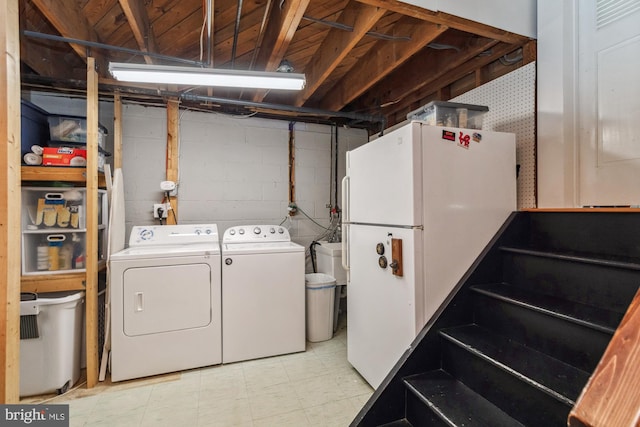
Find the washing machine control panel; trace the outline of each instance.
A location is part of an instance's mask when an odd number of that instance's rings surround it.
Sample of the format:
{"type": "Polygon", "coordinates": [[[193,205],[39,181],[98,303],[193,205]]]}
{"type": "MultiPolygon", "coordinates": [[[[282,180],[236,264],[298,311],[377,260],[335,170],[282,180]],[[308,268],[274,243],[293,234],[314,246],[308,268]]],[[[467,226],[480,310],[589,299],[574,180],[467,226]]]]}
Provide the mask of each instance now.
{"type": "Polygon", "coordinates": [[[218,242],[219,238],[216,224],[190,224],[186,225],[169,225],[133,226],[129,241],[129,246],[173,245],[180,244],[218,242]]]}
{"type": "Polygon", "coordinates": [[[260,242],[276,242],[291,241],[289,231],[284,227],[277,225],[248,225],[246,226],[238,226],[232,227],[226,230],[223,236],[223,243],[237,243],[260,242]]]}

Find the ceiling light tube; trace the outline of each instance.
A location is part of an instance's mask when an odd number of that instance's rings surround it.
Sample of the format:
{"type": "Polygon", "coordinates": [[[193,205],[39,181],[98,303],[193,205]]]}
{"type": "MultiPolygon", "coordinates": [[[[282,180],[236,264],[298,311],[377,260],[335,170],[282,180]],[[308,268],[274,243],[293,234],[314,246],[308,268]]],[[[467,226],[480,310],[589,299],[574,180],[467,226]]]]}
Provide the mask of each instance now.
{"type": "Polygon", "coordinates": [[[114,78],[120,81],[147,83],[170,84],[197,86],[216,86],[240,88],[277,89],[290,90],[301,90],[305,85],[305,75],[294,73],[266,72],[187,67],[146,64],[116,63],[112,61],[109,65],[109,71],[114,78]]]}

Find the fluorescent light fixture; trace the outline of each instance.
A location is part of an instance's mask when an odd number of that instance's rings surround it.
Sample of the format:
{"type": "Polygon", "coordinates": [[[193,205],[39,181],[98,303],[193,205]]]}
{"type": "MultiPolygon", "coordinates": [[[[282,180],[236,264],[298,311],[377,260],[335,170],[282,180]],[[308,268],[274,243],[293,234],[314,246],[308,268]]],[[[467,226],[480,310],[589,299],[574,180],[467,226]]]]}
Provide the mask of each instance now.
{"type": "Polygon", "coordinates": [[[113,63],[109,63],[109,70],[115,79],[122,81],[146,83],[172,84],[196,86],[216,86],[242,88],[297,90],[304,88],[305,84],[305,74],[268,72],[188,67],[147,64],[113,63]]]}

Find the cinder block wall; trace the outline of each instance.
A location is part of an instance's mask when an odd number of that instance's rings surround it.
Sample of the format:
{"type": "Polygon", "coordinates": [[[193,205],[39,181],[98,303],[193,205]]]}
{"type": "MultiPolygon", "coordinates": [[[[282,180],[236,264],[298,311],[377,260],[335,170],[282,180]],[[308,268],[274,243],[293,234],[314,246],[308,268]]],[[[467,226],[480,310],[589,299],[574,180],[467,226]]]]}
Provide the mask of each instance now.
{"type": "MultiPolygon", "coordinates": [[[[329,224],[330,187],[332,183],[331,167],[332,126],[298,123],[294,123],[296,203],[313,221],[300,213],[292,217],[288,216],[288,159],[289,123],[285,121],[235,117],[226,115],[180,110],[179,182],[178,195],[179,202],[178,217],[179,223],[217,223],[221,234],[232,225],[265,224],[282,224],[290,230],[293,240],[307,247],[323,230],[314,221],[324,226],[329,224]]],[[[127,234],[133,225],[153,224],[152,206],[163,198],[158,184],[165,179],[166,145],[166,112],[165,108],[147,107],[130,104],[123,107],[123,171],[125,178],[125,189],[127,234]]],[[[341,180],[345,172],[344,160],[346,151],[367,142],[367,131],[340,127],[338,131],[339,159],[338,173],[341,180]]]]}

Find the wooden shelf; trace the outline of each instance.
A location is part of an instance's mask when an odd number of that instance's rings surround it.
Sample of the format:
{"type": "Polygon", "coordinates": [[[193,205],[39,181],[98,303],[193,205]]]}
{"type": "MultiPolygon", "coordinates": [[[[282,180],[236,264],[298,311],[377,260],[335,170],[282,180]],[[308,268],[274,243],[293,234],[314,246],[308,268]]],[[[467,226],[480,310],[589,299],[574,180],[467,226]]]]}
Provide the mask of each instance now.
{"type": "MultiPolygon", "coordinates": [[[[86,168],[76,167],[42,166],[21,166],[21,181],[53,181],[70,182],[76,184],[84,184],[86,181],[86,168]]],[[[98,178],[98,184],[101,188],[106,186],[105,178],[103,173],[99,171],[98,178]]]]}
{"type": "MultiPolygon", "coordinates": [[[[76,290],[85,290],[86,286],[86,271],[56,274],[21,275],[21,292],[31,292],[36,293],[65,291],[76,290]]],[[[100,261],[97,269],[102,270],[106,268],[106,261],[100,261]]]]}
{"type": "Polygon", "coordinates": [[[76,290],[85,290],[86,273],[83,271],[76,273],[69,273],[50,275],[35,275],[21,276],[21,292],[32,292],[37,293],[76,290]]]}

